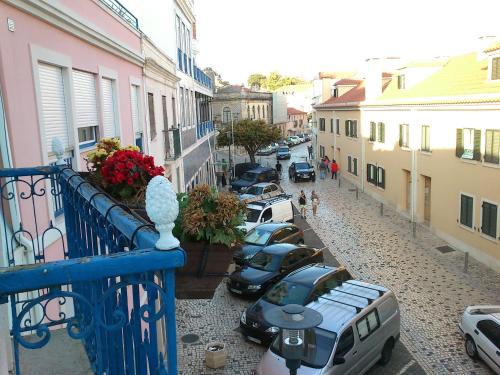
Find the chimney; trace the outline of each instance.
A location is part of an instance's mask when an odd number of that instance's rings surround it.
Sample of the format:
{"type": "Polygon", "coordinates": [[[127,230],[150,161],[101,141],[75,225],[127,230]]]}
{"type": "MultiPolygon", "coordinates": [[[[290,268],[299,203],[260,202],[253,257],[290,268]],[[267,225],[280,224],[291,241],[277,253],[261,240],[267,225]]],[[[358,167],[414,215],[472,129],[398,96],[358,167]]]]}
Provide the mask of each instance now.
{"type": "Polygon", "coordinates": [[[381,58],[367,58],[365,66],[365,100],[371,100],[376,98],[382,94],[382,75],[381,58]]]}
{"type": "Polygon", "coordinates": [[[482,36],[478,38],[476,45],[476,53],[477,61],[481,61],[485,59],[488,55],[483,51],[492,45],[497,38],[496,36],[482,36]]]}

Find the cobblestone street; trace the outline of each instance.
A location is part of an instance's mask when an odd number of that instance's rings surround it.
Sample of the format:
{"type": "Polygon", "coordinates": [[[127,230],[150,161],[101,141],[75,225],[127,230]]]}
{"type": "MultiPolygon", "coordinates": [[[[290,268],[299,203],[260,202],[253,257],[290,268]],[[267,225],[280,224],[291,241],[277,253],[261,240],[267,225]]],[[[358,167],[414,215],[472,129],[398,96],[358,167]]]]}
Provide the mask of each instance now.
{"type": "MultiPolygon", "coordinates": [[[[500,304],[500,275],[470,258],[468,273],[464,273],[464,254],[459,251],[441,253],[435,248],[447,244],[424,227],[417,227],[417,237],[413,238],[410,224],[407,220],[391,209],[386,208],[381,216],[378,202],[361,192],[357,201],[351,185],[343,179],[340,190],[337,183],[329,179],[294,184],[285,177],[282,182],[282,187],[296,199],[301,188],[309,196],[312,189],[318,191],[321,201],[316,219],[308,212],[307,220],[339,262],[347,267],[354,276],[362,280],[382,284],[392,289],[397,295],[401,309],[401,341],[428,374],[493,374],[481,361],[474,362],[465,355],[463,339],[459,336],[458,323],[465,307],[474,304],[500,304]]],[[[225,286],[221,284],[213,300],[178,301],[179,369],[181,374],[252,374],[264,348],[246,342],[236,330],[241,312],[250,302],[227,295],[225,286]],[[204,364],[204,345],[212,340],[223,340],[229,348],[229,361],[224,369],[208,370],[204,364]],[[181,337],[189,333],[200,335],[200,340],[192,344],[182,343],[181,337]]],[[[305,155],[305,144],[292,150],[292,159],[305,155]]],[[[268,164],[275,164],[275,158],[271,156],[268,164]]],[[[287,170],[284,164],[283,176],[287,170]]]]}

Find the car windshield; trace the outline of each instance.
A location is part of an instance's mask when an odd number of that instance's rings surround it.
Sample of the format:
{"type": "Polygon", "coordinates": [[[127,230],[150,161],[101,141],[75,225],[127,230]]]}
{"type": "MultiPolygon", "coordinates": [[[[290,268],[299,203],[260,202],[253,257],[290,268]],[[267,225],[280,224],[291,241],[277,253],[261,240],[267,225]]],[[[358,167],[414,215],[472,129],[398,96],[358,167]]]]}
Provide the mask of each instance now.
{"type": "Polygon", "coordinates": [[[283,306],[289,304],[295,304],[302,305],[305,303],[306,299],[310,292],[310,288],[306,286],[285,281],[282,281],[276,285],[266,293],[263,297],[264,300],[268,302],[276,305],[283,306]]]}
{"type": "MultiPolygon", "coordinates": [[[[335,343],[337,334],[334,332],[324,330],[316,327],[305,331],[304,350],[301,360],[304,366],[315,368],[324,368],[328,362],[335,343]]],[[[271,346],[271,351],[276,354],[282,357],[282,341],[278,335],[271,346]]]]}
{"type": "Polygon", "coordinates": [[[277,271],[281,262],[280,257],[261,251],[260,251],[249,261],[248,265],[253,268],[268,272],[277,271]]]}
{"type": "Polygon", "coordinates": [[[257,178],[257,174],[252,172],[246,172],[242,174],[240,178],[243,180],[248,181],[255,181],[257,178]]]}
{"type": "Polygon", "coordinates": [[[272,233],[273,232],[267,231],[269,230],[260,229],[257,227],[252,230],[246,235],[244,240],[246,244],[257,245],[265,245],[270,237],[272,233]]]}
{"type": "Polygon", "coordinates": [[[288,152],[289,150],[289,148],[287,147],[280,147],[278,151],[281,152],[288,152]]]}
{"type": "Polygon", "coordinates": [[[296,163],[295,165],[296,169],[310,169],[310,165],[307,163],[303,162],[301,163],[296,163]]]}
{"type": "Polygon", "coordinates": [[[246,221],[249,222],[254,222],[254,223],[258,221],[261,213],[263,211],[259,210],[250,208],[248,208],[246,214],[246,221]]]}
{"type": "Polygon", "coordinates": [[[263,191],[264,187],[260,186],[252,186],[245,191],[246,194],[259,195],[263,193],[263,191]]]}

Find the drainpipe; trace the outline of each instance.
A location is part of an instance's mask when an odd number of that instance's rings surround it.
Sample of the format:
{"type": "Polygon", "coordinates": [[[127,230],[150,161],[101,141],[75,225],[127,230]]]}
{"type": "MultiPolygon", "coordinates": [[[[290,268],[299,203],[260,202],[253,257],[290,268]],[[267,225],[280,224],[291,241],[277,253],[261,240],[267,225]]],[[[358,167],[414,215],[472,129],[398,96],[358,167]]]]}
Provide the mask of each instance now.
{"type": "Polygon", "coordinates": [[[365,139],[363,136],[363,111],[364,110],[360,109],[360,130],[361,150],[361,164],[360,168],[361,184],[361,191],[364,192],[365,182],[365,139]]]}

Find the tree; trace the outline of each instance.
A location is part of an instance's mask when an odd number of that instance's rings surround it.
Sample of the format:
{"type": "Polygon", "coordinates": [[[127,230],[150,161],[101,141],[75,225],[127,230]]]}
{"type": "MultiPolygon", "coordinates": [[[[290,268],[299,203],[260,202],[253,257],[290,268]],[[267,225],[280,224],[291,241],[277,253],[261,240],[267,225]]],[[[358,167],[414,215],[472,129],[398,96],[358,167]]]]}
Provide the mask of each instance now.
{"type": "MultiPolygon", "coordinates": [[[[276,142],[280,139],[280,132],[278,128],[271,125],[267,125],[263,120],[257,120],[243,119],[233,125],[234,143],[236,146],[240,146],[244,148],[248,154],[252,163],[255,163],[255,155],[257,150],[270,144],[276,142]]],[[[227,146],[232,143],[231,134],[231,125],[227,125],[221,129],[219,134],[217,137],[217,143],[221,146],[227,146]]]]}
{"type": "Polygon", "coordinates": [[[260,73],[254,73],[256,74],[251,74],[248,78],[247,82],[248,82],[249,87],[252,87],[254,85],[258,85],[259,87],[266,88],[267,86],[267,80],[266,76],[260,73]]]}
{"type": "Polygon", "coordinates": [[[268,78],[267,81],[267,88],[272,91],[273,91],[279,87],[280,87],[280,82],[282,79],[282,78],[281,74],[275,71],[270,73],[268,78]]]}

